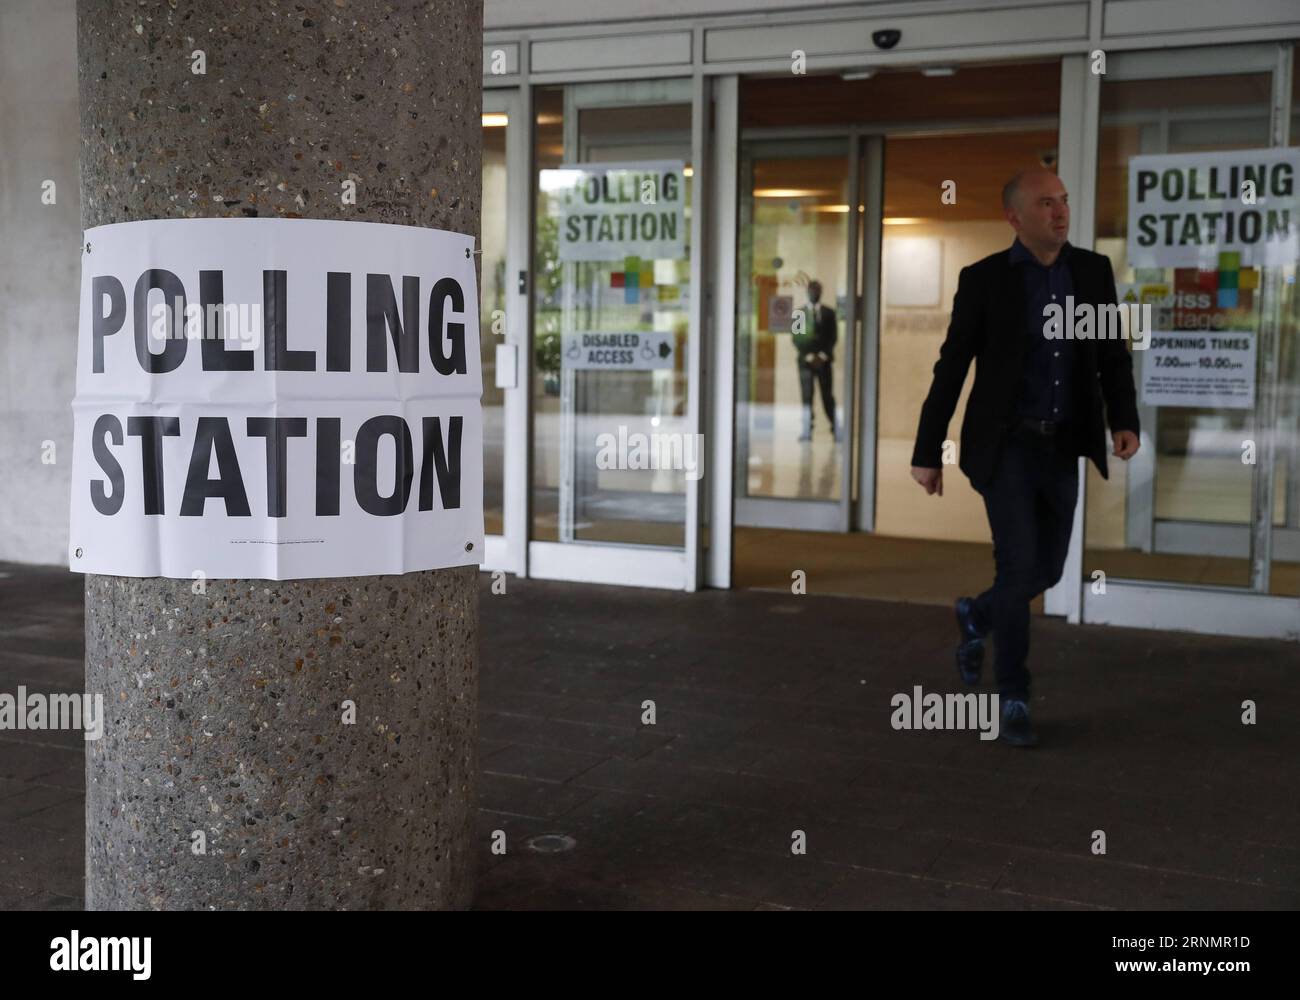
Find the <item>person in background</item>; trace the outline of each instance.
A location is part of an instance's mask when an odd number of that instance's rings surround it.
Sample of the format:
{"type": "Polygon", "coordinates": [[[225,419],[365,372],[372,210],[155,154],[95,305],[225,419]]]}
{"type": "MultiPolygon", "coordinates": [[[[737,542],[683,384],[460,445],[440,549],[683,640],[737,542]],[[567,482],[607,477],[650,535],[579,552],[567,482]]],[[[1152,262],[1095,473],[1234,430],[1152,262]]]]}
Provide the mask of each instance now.
{"type": "Polygon", "coordinates": [[[807,284],[808,304],[802,312],[802,332],[794,332],[792,337],[797,354],[802,402],[802,426],[799,441],[811,441],[813,425],[813,403],[814,381],[819,385],[824,408],[835,440],[840,441],[840,430],[836,420],[832,370],[835,345],[837,341],[838,323],[835,311],[821,303],[822,289],[820,282],[813,280],[807,284]]]}

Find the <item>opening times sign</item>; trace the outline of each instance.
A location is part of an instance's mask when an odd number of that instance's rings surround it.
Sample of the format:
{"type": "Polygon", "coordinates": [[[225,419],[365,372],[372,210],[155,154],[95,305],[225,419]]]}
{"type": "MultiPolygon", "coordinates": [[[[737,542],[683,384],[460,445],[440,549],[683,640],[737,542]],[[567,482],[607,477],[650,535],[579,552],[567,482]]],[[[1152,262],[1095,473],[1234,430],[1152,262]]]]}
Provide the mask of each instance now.
{"type": "Polygon", "coordinates": [[[685,164],[681,160],[632,163],[578,164],[544,172],[544,184],[561,209],[558,232],[560,261],[620,261],[631,255],[647,259],[682,259],[685,255],[685,164]]]}
{"type": "Polygon", "coordinates": [[[1300,148],[1293,147],[1190,154],[1135,156],[1129,160],[1127,264],[1136,268],[1195,267],[1213,269],[1221,252],[1239,252],[1241,267],[1293,265],[1300,257],[1300,203],[1296,190],[1296,176],[1300,169],[1300,148]]]}
{"type": "Polygon", "coordinates": [[[1256,337],[1251,331],[1175,331],[1151,333],[1148,349],[1141,354],[1141,396],[1143,405],[1241,409],[1252,409],[1255,402],[1256,367],[1256,337]]]}
{"type": "Polygon", "coordinates": [[[307,220],[208,219],[147,221],[100,227],[86,232],[82,268],[69,560],[75,571],[131,576],[286,579],[400,573],[480,562],[483,548],[479,327],[472,238],[458,234],[398,225],[307,220]]]}

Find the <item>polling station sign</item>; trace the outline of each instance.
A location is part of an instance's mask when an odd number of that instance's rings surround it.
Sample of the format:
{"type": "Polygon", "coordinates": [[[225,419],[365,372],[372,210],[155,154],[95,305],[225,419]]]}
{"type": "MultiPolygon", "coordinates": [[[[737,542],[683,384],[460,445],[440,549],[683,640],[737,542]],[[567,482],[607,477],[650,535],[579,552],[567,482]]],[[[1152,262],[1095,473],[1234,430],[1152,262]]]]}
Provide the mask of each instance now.
{"type": "Polygon", "coordinates": [[[69,564],[74,571],[127,576],[287,579],[397,573],[479,563],[483,548],[479,325],[472,238],[457,233],[388,224],[283,219],[204,219],[131,222],[89,229],[84,236],[74,426],[69,564]]]}
{"type": "Polygon", "coordinates": [[[651,161],[638,163],[599,163],[571,165],[543,172],[543,187],[559,205],[559,259],[563,261],[620,261],[632,255],[645,259],[679,259],[685,257],[685,164],[681,161],[651,161]]]}
{"type": "Polygon", "coordinates": [[[1241,267],[1280,266],[1300,260],[1300,203],[1296,190],[1296,176],[1300,166],[1300,149],[1292,147],[1189,154],[1136,156],[1129,160],[1127,263],[1132,267],[1191,267],[1214,268],[1220,252],[1239,252],[1241,267]]]}

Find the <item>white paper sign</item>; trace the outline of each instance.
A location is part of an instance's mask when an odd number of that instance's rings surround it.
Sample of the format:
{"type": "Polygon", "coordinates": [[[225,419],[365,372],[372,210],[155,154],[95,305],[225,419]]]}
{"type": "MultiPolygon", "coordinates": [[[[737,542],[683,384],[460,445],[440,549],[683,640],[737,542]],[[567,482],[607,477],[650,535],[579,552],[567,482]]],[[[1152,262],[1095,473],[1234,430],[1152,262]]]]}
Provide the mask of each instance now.
{"type": "Polygon", "coordinates": [[[478,307],[471,237],[442,231],[386,224],[282,219],[151,220],[100,227],[86,232],[83,245],[69,561],[75,571],[127,576],[284,579],[402,573],[479,562],[483,553],[481,390],[478,307]]]}
{"type": "Polygon", "coordinates": [[[634,163],[577,164],[543,172],[542,186],[559,204],[559,259],[563,261],[621,261],[630,256],[648,260],[684,258],[685,254],[685,189],[684,164],[681,160],[634,163]]]}
{"type": "Polygon", "coordinates": [[[1253,408],[1255,397],[1256,343],[1254,333],[1249,331],[1163,331],[1151,333],[1149,345],[1142,358],[1142,401],[1144,405],[1244,409],[1253,408]]]}
{"type": "Polygon", "coordinates": [[[1300,167],[1300,148],[1292,147],[1203,153],[1136,156],[1129,159],[1128,264],[1132,267],[1199,267],[1216,270],[1219,252],[1240,252],[1240,266],[1252,267],[1285,265],[1300,260],[1300,199],[1295,186],[1300,167]]]}
{"type": "Polygon", "coordinates": [[[578,370],[616,370],[631,371],[673,368],[674,338],[672,334],[660,332],[612,332],[588,331],[564,334],[562,346],[562,367],[578,370]]]}

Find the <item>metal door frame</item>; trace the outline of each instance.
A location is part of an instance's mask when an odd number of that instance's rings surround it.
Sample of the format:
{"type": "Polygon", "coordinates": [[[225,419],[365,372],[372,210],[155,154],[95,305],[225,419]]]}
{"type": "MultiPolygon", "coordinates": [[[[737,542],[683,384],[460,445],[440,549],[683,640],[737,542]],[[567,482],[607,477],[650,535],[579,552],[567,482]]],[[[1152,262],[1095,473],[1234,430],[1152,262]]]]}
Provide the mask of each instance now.
{"type": "Polygon", "coordinates": [[[527,573],[528,485],[531,459],[529,446],[530,326],[529,265],[532,137],[530,95],[527,88],[494,88],[483,91],[483,113],[506,113],[506,196],[507,200],[506,273],[517,277],[506,299],[505,322],[502,342],[497,349],[514,353],[515,385],[504,388],[503,451],[503,534],[485,536],[483,570],[501,570],[521,576],[527,573]]]}
{"type": "MultiPolygon", "coordinates": [[[[701,432],[703,407],[701,338],[703,325],[704,263],[707,251],[704,219],[708,210],[708,198],[701,195],[709,180],[705,156],[709,135],[705,124],[708,88],[703,76],[564,84],[564,162],[577,162],[583,153],[579,146],[578,116],[581,110],[663,104],[688,104],[691,108],[690,160],[692,165],[691,282],[686,366],[687,388],[687,433],[701,432]]],[[[673,589],[696,590],[701,578],[701,540],[702,495],[699,480],[686,479],[683,547],[586,541],[527,541],[528,575],[538,578],[673,589]]],[[[537,178],[529,173],[530,204],[535,211],[531,190],[537,178]]],[[[561,443],[562,477],[566,459],[561,443]]],[[[534,223],[531,211],[528,216],[530,234],[534,223]]]]}

